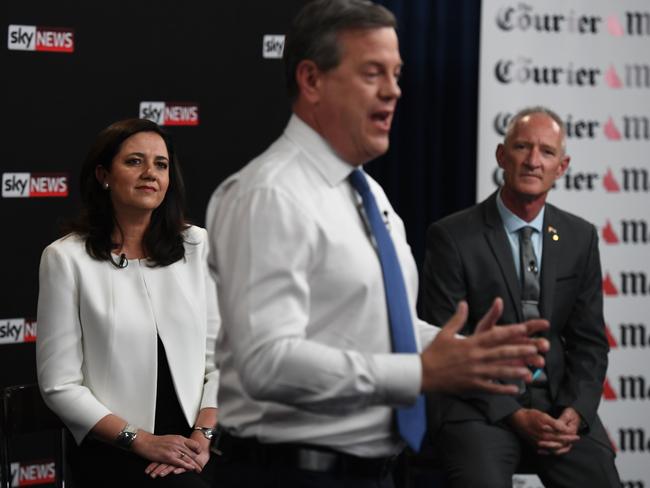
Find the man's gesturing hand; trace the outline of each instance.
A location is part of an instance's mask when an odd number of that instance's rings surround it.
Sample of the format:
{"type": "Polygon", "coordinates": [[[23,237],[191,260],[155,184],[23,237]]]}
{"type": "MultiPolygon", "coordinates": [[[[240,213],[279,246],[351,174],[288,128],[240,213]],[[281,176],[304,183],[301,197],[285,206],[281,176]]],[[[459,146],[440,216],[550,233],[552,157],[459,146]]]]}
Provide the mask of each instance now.
{"type": "Polygon", "coordinates": [[[518,390],[516,385],[498,383],[493,380],[508,379],[523,379],[527,382],[533,380],[527,364],[543,368],[544,360],[540,353],[548,352],[549,342],[542,338],[532,338],[528,336],[548,329],[549,325],[546,320],[536,319],[520,324],[494,327],[503,310],[503,301],[497,297],[492,306],[477,325],[475,332],[472,336],[465,338],[456,336],[467,320],[468,311],[466,302],[460,302],[455,313],[438,334],[432,343],[421,353],[422,369],[422,391],[438,391],[450,393],[457,393],[480,390],[492,393],[517,394],[518,390]]]}

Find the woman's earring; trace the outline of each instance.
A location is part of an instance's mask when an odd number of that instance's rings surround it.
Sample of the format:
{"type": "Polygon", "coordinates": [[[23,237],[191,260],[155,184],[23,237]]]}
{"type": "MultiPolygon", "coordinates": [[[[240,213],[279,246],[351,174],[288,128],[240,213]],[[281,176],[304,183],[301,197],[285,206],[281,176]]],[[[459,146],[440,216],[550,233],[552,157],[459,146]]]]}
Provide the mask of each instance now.
{"type": "Polygon", "coordinates": [[[109,188],[109,184],[106,182],[103,183],[103,188],[104,190],[108,190],[109,188]]]}

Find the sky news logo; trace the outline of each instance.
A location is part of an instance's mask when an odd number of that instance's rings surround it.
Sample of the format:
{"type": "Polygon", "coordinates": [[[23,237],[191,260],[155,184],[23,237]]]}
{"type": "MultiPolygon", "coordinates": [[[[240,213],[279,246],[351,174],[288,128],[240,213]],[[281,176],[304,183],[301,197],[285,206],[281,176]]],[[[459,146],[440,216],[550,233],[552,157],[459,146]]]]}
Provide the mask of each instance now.
{"type": "Polygon", "coordinates": [[[56,475],[55,462],[51,460],[46,460],[41,462],[23,463],[13,462],[10,466],[11,486],[15,487],[30,486],[44,484],[54,484],[56,481],[56,475]]]}
{"type": "Polygon", "coordinates": [[[54,197],[68,197],[68,176],[64,173],[2,173],[2,198],[31,198],[54,197]]]}
{"type": "Polygon", "coordinates": [[[283,57],[283,53],[285,40],[285,35],[272,35],[268,34],[263,36],[263,42],[262,57],[269,59],[280,59],[283,57]]]}
{"type": "Polygon", "coordinates": [[[33,26],[25,25],[9,25],[8,30],[8,50],[56,52],[69,53],[74,52],[74,30],[67,28],[33,26]]]}
{"type": "Polygon", "coordinates": [[[187,102],[171,102],[149,101],[140,102],[139,117],[150,120],[162,126],[199,126],[199,109],[198,104],[187,102]]]}
{"type": "Polygon", "coordinates": [[[35,342],[37,335],[37,324],[36,320],[21,318],[13,318],[11,319],[0,319],[0,344],[13,344],[35,342]]]}

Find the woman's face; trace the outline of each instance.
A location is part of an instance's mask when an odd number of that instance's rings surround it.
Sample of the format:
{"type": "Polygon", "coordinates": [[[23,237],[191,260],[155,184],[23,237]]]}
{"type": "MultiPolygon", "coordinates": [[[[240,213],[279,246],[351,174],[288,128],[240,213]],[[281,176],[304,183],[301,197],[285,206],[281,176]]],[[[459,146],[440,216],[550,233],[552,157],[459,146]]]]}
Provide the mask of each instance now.
{"type": "Polygon", "coordinates": [[[139,132],[129,137],[123,142],[110,167],[110,171],[101,166],[96,168],[96,176],[102,185],[108,184],[111,198],[116,216],[141,212],[146,212],[150,214],[162,203],[169,185],[169,167],[170,163],[166,144],[160,135],[154,132],[139,132]]]}

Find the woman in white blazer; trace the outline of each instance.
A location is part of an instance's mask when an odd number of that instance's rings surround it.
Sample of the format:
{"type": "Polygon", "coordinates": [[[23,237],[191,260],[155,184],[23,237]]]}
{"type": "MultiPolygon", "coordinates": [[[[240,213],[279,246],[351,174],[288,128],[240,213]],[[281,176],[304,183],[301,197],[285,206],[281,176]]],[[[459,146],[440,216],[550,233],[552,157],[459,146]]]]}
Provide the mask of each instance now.
{"type": "Polygon", "coordinates": [[[217,420],[216,406],[218,375],[214,353],[219,320],[215,286],[207,270],[207,235],[204,229],[188,225],[183,217],[184,189],[179,165],[168,135],[154,123],[140,118],[113,123],[99,134],[86,159],[81,174],[82,215],[71,226],[72,232],[48,246],[41,257],[38,312],[37,367],[39,384],[46,403],[65,422],[76,442],[68,454],[74,486],[148,486],[207,486],[205,476],[212,468],[209,446],[217,420]]]}

